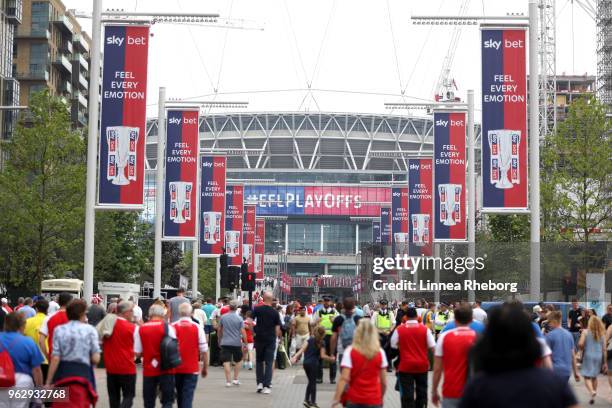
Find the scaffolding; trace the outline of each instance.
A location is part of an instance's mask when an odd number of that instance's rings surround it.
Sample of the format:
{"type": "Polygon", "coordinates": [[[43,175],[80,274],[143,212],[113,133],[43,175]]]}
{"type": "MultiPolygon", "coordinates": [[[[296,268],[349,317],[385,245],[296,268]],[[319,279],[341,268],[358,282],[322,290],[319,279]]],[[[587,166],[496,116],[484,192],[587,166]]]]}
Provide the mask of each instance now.
{"type": "Polygon", "coordinates": [[[540,42],[539,65],[540,70],[539,87],[539,113],[540,135],[542,139],[548,134],[554,132],[556,125],[556,100],[555,96],[556,88],[556,29],[555,0],[539,0],[539,38],[540,42]]]}
{"type": "Polygon", "coordinates": [[[603,103],[612,108],[612,0],[598,0],[596,12],[597,32],[597,82],[596,86],[598,99],[603,103]]]}

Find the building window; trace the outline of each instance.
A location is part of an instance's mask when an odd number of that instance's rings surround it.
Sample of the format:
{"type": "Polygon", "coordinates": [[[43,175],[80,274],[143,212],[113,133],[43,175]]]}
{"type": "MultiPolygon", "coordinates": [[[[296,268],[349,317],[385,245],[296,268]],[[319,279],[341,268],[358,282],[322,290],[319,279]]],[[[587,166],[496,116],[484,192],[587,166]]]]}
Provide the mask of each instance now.
{"type": "Polygon", "coordinates": [[[320,224],[288,224],[288,245],[290,253],[316,253],[320,252],[321,246],[321,239],[320,224]]]}
{"type": "Polygon", "coordinates": [[[32,34],[44,34],[48,30],[49,24],[49,2],[33,2],[31,8],[32,17],[31,22],[31,30],[32,34]]]}
{"type": "Polygon", "coordinates": [[[276,254],[284,252],[285,248],[285,224],[279,222],[269,221],[266,222],[265,245],[265,252],[269,254],[276,254]]]}
{"type": "Polygon", "coordinates": [[[355,243],[356,239],[355,232],[355,224],[323,224],[323,231],[324,253],[346,255],[355,253],[355,243]]]}

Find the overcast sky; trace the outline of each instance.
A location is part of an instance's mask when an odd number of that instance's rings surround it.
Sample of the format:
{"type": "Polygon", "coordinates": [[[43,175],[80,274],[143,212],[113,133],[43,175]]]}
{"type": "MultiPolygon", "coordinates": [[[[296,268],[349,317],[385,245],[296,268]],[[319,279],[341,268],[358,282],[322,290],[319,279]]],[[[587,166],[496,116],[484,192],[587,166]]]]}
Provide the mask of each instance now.
{"type": "MultiPolygon", "coordinates": [[[[452,28],[412,25],[410,15],[449,15],[458,14],[462,0],[136,0],[104,0],[104,8],[121,8],[131,11],[171,11],[216,12],[225,18],[249,20],[248,26],[262,26],[264,31],[163,24],[153,25],[150,45],[148,89],[149,115],[155,117],[159,86],[166,86],[168,97],[210,99],[223,100],[249,102],[249,111],[321,111],[371,113],[385,113],[384,102],[401,101],[402,90],[407,97],[431,99],[448,49],[452,28]],[[309,83],[314,91],[306,92],[309,83]]],[[[557,0],[557,73],[596,74],[595,35],[595,22],[580,7],[569,0],[557,0]]],[[[479,108],[480,68],[479,32],[476,25],[462,28],[461,38],[456,50],[452,72],[462,98],[467,89],[475,89],[479,108]]],[[[470,0],[467,15],[504,15],[508,12],[527,12],[527,0],[470,0]]],[[[90,13],[92,0],[63,0],[68,7],[90,13]]],[[[85,19],[80,21],[89,33],[91,21],[85,19]]]]}

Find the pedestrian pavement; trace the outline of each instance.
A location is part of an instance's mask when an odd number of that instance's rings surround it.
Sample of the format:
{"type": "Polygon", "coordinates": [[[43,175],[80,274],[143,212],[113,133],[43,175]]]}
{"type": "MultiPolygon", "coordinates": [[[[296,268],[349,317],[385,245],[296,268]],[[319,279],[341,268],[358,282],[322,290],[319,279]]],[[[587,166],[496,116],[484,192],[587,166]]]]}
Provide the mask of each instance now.
{"type": "MultiPolygon", "coordinates": [[[[233,407],[264,408],[302,408],[307,381],[305,374],[300,366],[275,371],[272,384],[272,393],[268,395],[256,394],[255,370],[241,370],[240,375],[241,385],[226,388],[224,375],[222,367],[210,367],[207,378],[199,378],[194,400],[194,407],[206,406],[223,408],[229,404],[233,407]]],[[[612,404],[612,391],[605,376],[599,376],[599,395],[595,405],[588,405],[588,396],[583,381],[576,384],[572,379],[571,384],[583,407],[609,408],[612,404]]],[[[323,384],[318,384],[317,391],[317,404],[322,408],[330,407],[336,386],[329,383],[329,370],[325,370],[323,384]]],[[[388,374],[388,387],[385,396],[384,408],[400,408],[399,392],[394,391],[395,379],[394,374],[388,374]]],[[[106,389],[106,377],[104,369],[96,369],[97,388],[100,395],[97,407],[104,408],[109,407],[106,389]]],[[[138,372],[136,396],[134,403],[135,408],[143,408],[142,387],[142,370],[138,366],[138,372]]],[[[431,372],[428,380],[431,385],[431,372]]],[[[434,407],[430,402],[429,406],[434,407]]]]}

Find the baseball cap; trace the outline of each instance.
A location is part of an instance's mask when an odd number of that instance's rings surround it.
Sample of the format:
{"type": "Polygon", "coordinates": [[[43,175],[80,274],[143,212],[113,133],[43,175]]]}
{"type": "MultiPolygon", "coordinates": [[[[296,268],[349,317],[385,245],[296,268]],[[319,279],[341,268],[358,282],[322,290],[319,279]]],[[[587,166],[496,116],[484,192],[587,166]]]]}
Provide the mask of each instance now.
{"type": "Polygon", "coordinates": [[[384,299],[383,299],[378,303],[382,304],[386,304],[384,305],[388,304],[388,301],[384,299]]]}

